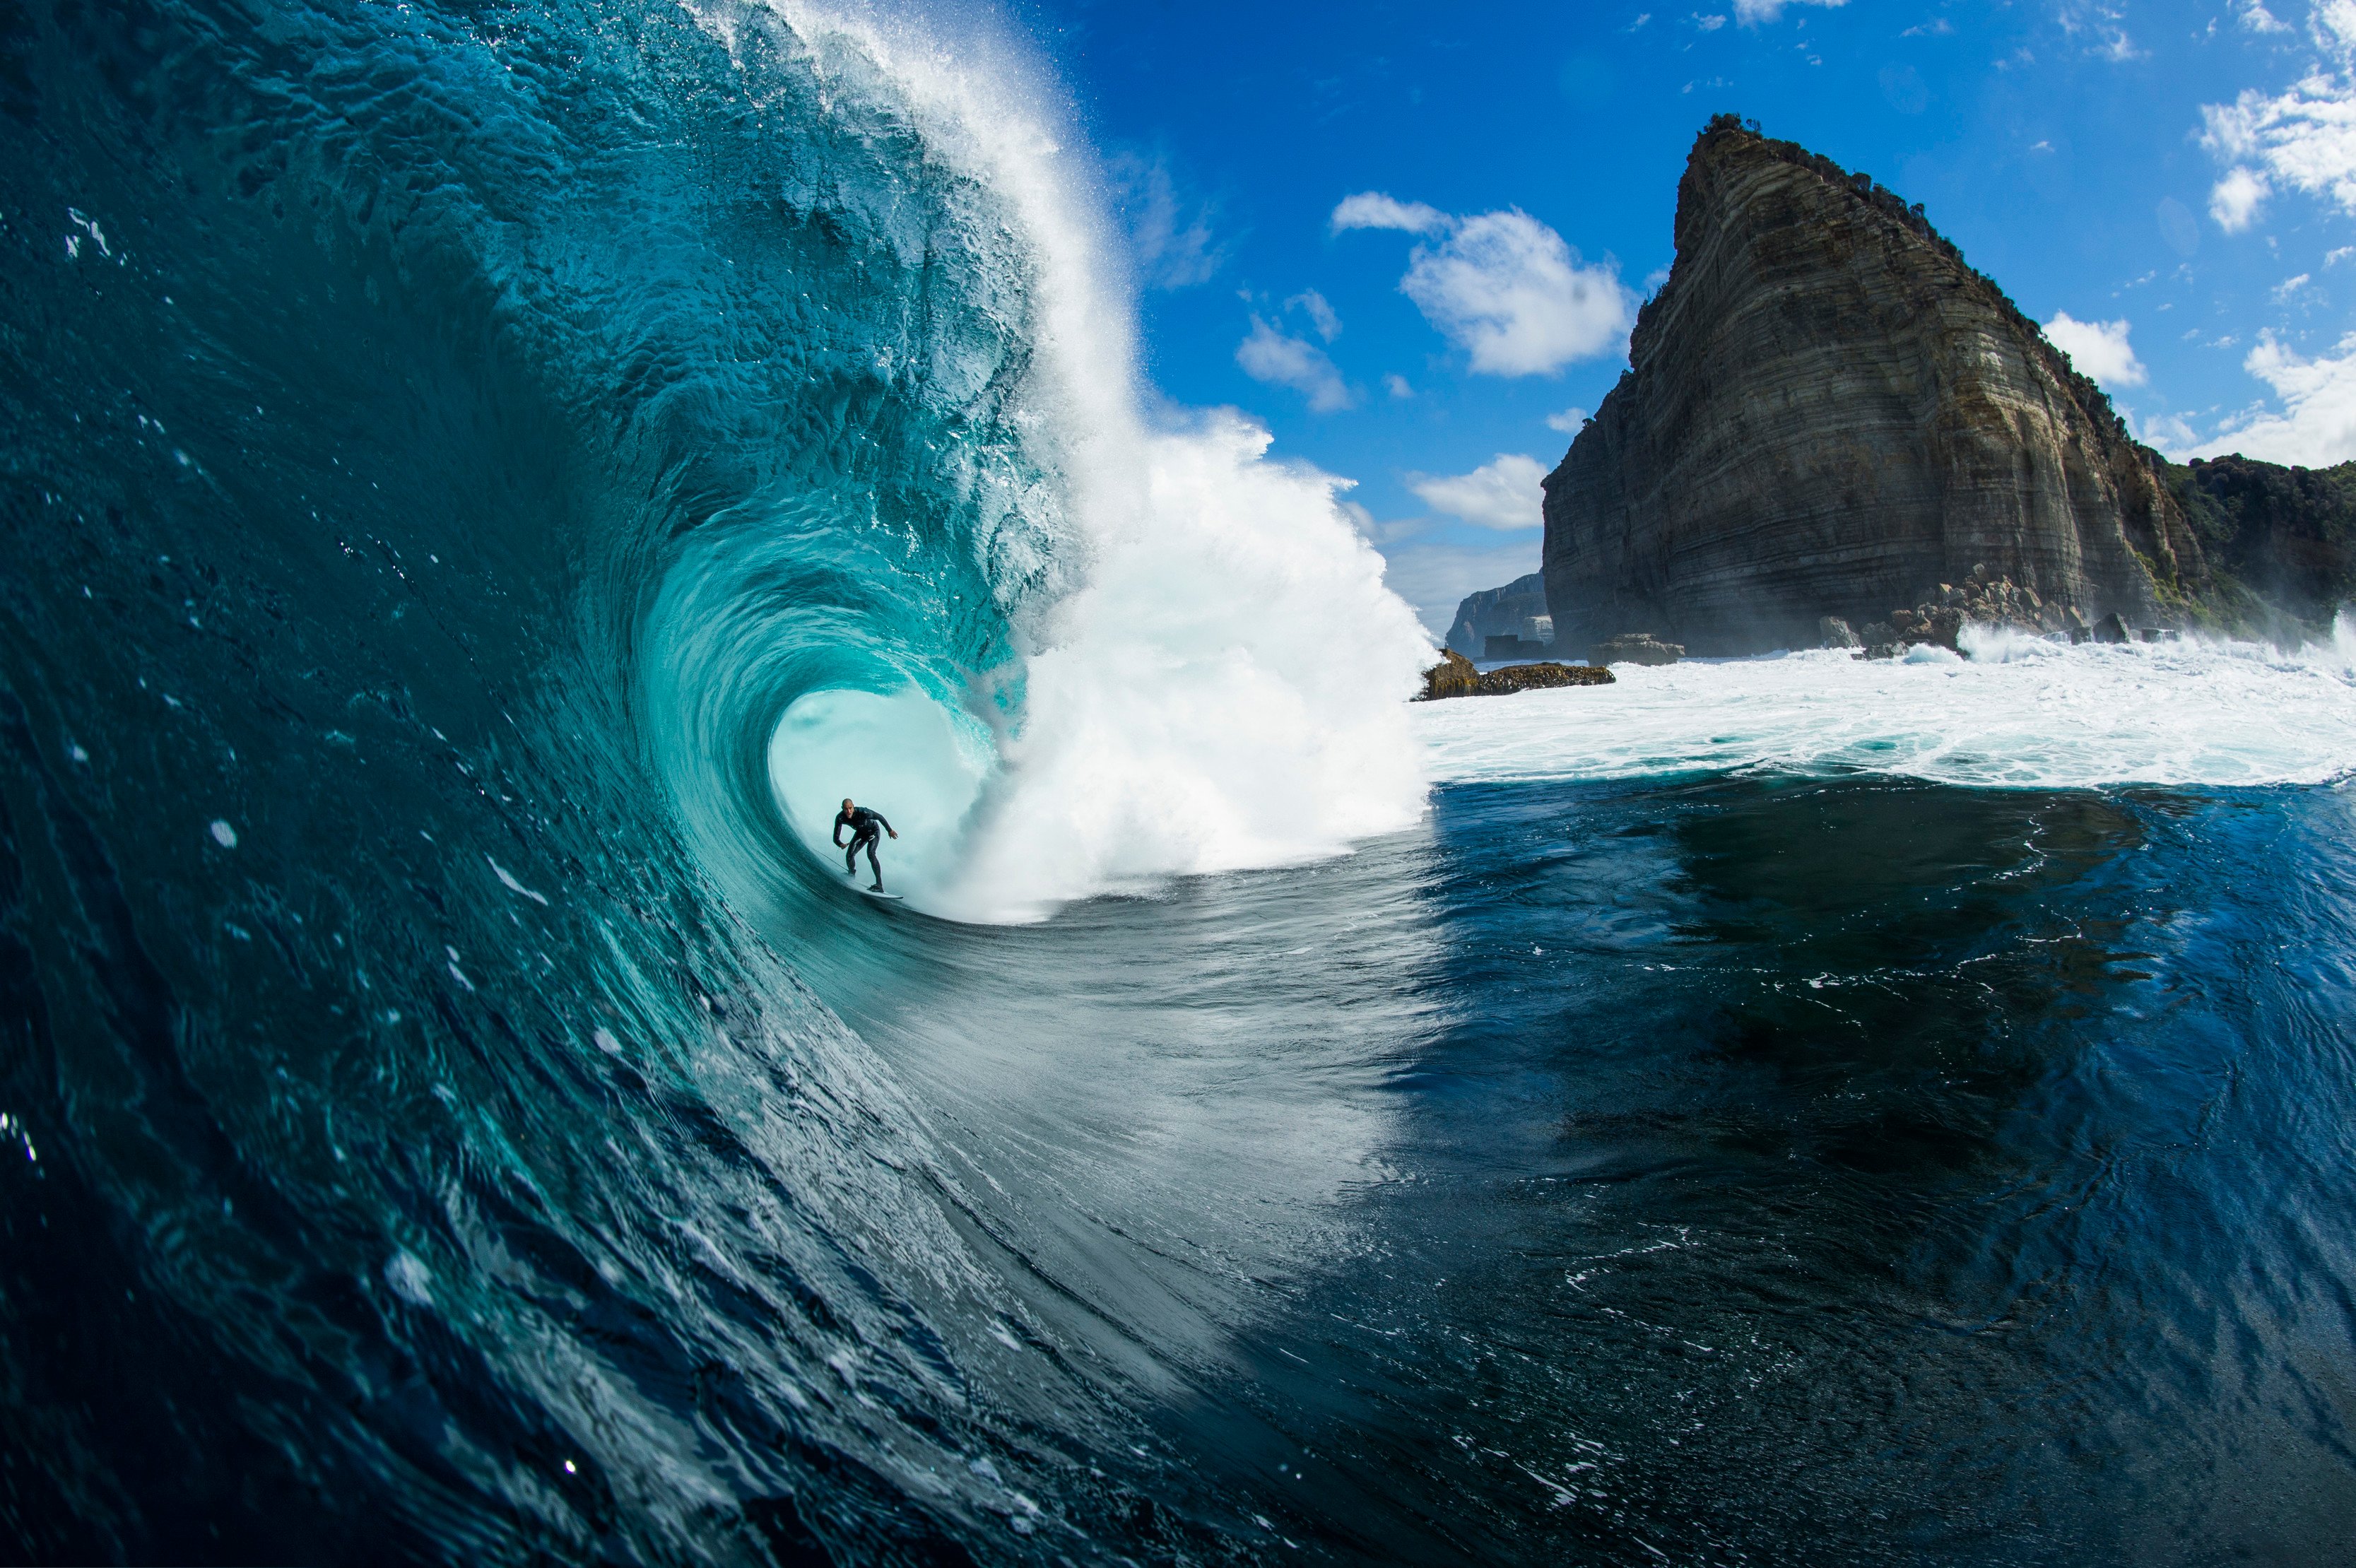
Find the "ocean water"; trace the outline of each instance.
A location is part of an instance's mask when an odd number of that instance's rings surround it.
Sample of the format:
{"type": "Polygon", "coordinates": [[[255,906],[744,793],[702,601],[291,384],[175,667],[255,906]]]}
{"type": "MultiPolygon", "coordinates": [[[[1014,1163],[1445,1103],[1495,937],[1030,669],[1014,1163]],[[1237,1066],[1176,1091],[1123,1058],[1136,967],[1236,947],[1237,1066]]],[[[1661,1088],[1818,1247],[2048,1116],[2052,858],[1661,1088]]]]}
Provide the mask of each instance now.
{"type": "Polygon", "coordinates": [[[1969,659],[1867,664],[1824,653],[1623,672],[1614,687],[1409,707],[1427,644],[1316,472],[1272,460],[1247,421],[1163,411],[1142,384],[1087,148],[1049,73],[984,16],[919,20],[786,5],[25,5],[0,29],[0,1543],[22,1561],[2172,1563],[2332,1561],[2356,1533],[2356,1282],[2351,989],[2356,644],[2079,648],[1990,639],[1969,659]],[[861,899],[822,841],[842,794],[889,811],[894,905],[861,899]]]}

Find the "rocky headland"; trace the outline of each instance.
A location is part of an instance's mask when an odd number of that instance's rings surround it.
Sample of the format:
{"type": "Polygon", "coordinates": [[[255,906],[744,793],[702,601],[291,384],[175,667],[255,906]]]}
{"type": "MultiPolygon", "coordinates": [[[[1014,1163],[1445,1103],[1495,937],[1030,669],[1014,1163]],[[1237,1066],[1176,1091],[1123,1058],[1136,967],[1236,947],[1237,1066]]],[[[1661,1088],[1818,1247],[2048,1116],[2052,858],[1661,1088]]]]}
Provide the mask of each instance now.
{"type": "Polygon", "coordinates": [[[2291,467],[2244,458],[2239,453],[2169,468],[2172,488],[2183,505],[2211,566],[2212,607],[2220,616],[2276,637],[2328,627],[2339,607],[2356,597],[2356,461],[2324,469],[2291,467]]]}
{"type": "Polygon", "coordinates": [[[1827,616],[1859,626],[1887,622],[1899,605],[1946,610],[1958,584],[2002,582],[2041,607],[2144,627],[2176,626],[2214,612],[2218,585],[2174,467],[2130,437],[2104,394],[1924,218],[1866,176],[1721,115],[1698,138],[1679,187],[1672,273],[1638,315],[1628,369],[1545,484],[1545,584],[1559,649],[1576,651],[1642,628],[1709,656],[1816,645],[1827,616]]]}
{"type": "Polygon", "coordinates": [[[1499,588],[1477,592],[1465,597],[1460,603],[1444,645],[1472,658],[1483,658],[1488,637],[1521,637],[1526,622],[1549,615],[1542,574],[1534,571],[1499,588]]]}

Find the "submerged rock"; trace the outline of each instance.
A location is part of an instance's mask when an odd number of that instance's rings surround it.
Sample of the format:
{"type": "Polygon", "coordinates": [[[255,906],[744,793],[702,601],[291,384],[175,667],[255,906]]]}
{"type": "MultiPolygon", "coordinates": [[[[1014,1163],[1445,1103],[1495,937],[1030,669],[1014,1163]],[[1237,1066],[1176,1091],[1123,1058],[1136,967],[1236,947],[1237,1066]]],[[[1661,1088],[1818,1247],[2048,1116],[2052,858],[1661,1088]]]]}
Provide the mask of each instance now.
{"type": "Polygon", "coordinates": [[[1685,648],[1682,645],[1665,643],[1650,633],[1628,633],[1594,644],[1590,652],[1590,664],[1597,666],[1623,663],[1644,666],[1663,666],[1674,664],[1685,656],[1685,648]]]}
{"type": "Polygon", "coordinates": [[[1546,662],[1510,666],[1484,673],[1477,671],[1472,662],[1451,649],[1444,651],[1442,662],[1425,671],[1425,688],[1417,701],[1481,695],[1504,695],[1525,690],[1608,684],[1615,679],[1607,668],[1546,662]]]}

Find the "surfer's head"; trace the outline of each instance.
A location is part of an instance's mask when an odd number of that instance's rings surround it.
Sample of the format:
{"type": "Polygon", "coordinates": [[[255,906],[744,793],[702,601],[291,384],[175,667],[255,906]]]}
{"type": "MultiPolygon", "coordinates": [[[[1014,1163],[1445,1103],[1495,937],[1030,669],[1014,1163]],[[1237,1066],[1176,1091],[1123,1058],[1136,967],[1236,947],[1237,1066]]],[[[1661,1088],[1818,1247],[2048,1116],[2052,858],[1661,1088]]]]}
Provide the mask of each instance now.
{"type": "Polygon", "coordinates": [[[851,797],[844,797],[841,803],[842,809],[847,811],[852,808],[853,803],[851,797]]]}

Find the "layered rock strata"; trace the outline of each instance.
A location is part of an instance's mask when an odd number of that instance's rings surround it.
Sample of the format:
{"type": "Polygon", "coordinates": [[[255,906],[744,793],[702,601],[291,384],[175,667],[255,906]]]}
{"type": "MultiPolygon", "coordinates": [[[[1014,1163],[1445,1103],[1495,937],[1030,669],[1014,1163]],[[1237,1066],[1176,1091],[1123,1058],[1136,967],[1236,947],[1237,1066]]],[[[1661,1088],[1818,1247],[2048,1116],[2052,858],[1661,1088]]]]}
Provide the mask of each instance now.
{"type": "Polygon", "coordinates": [[[1673,271],[1637,318],[1626,371],[1545,484],[1545,582],[1558,646],[1581,647],[1645,626],[1706,655],[1814,645],[1820,617],[1867,624],[1967,576],[1976,565],[2094,620],[2115,610],[2136,624],[2174,624],[2208,583],[2203,554],[2156,455],[2131,440],[2102,393],[1922,218],[1869,179],[1721,115],[1699,137],[1679,187],[1673,271]]]}

